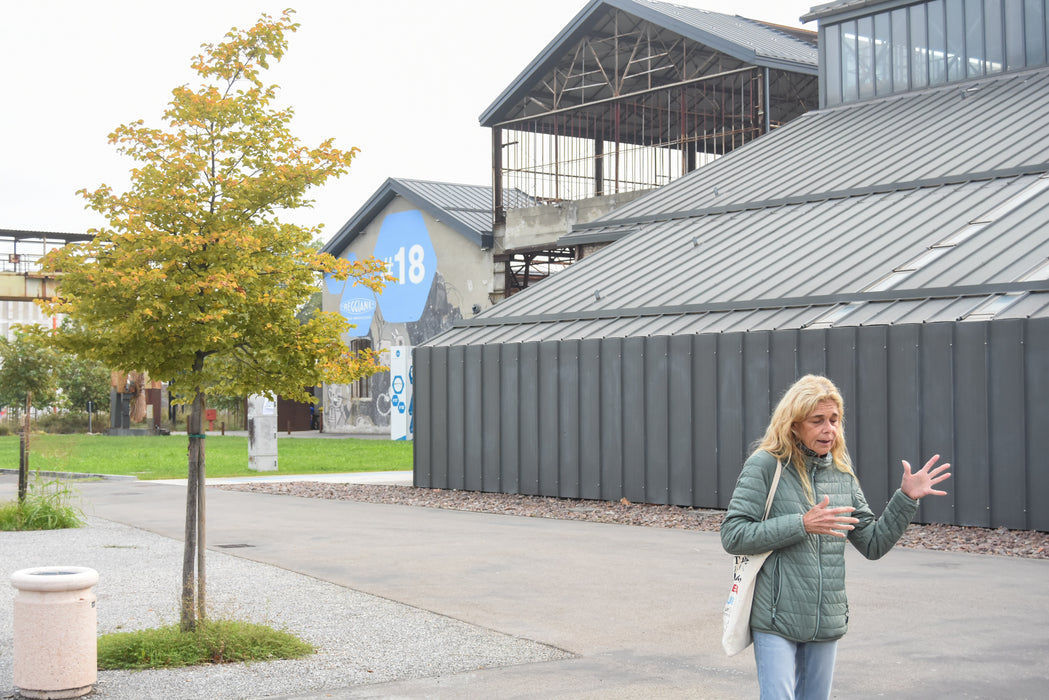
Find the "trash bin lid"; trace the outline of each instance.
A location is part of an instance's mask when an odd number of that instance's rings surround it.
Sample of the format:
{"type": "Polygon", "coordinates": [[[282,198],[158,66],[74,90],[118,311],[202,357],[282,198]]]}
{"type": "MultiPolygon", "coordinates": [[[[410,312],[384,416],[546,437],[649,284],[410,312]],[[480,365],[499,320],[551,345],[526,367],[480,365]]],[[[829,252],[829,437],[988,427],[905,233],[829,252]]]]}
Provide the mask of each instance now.
{"type": "Polygon", "coordinates": [[[74,566],[45,566],[18,570],[11,575],[11,583],[16,589],[31,591],[55,591],[78,590],[92,587],[97,584],[99,577],[97,571],[91,568],[74,566]]]}

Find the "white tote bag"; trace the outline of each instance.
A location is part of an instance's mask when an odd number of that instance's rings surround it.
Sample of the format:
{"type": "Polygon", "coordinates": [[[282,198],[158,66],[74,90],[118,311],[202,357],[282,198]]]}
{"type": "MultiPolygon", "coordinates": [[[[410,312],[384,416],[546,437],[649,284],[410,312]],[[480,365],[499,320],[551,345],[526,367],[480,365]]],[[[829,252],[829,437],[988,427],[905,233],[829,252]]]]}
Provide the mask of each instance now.
{"type": "MultiPolygon", "coordinates": [[[[736,555],[733,576],[733,583],[723,613],[723,630],[722,647],[729,656],[737,654],[747,648],[753,642],[750,627],[750,616],[756,579],[760,569],[772,551],[754,555],[736,555]]],[[[767,498],[763,520],[768,517],[773,499],[782,471],[782,464],[777,461],[777,468],[767,498]]]]}

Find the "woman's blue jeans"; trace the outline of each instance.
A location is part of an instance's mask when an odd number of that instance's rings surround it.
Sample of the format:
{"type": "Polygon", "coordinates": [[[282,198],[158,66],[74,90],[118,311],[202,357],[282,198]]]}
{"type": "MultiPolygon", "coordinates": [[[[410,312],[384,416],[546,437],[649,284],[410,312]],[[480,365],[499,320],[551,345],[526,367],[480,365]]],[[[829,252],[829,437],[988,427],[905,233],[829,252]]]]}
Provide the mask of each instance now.
{"type": "Polygon", "coordinates": [[[837,641],[800,643],[791,641],[775,635],[754,631],[753,635],[755,656],[761,700],[826,700],[830,697],[836,653],[837,641]]]}

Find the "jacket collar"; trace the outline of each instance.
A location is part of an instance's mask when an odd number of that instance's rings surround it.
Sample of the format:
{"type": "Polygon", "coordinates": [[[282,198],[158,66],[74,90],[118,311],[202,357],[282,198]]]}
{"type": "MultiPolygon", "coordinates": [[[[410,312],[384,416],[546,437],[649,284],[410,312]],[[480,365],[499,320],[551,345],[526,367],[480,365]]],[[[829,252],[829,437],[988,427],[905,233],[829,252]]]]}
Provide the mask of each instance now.
{"type": "Polygon", "coordinates": [[[821,456],[799,441],[796,441],[797,446],[805,456],[806,465],[810,468],[824,468],[830,466],[833,462],[833,458],[830,452],[821,456]]]}

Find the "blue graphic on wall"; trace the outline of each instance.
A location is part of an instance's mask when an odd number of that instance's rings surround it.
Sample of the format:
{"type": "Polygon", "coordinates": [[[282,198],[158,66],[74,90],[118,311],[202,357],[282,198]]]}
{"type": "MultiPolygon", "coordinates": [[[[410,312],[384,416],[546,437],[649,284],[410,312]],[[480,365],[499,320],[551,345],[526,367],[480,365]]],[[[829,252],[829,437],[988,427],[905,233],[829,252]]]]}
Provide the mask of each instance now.
{"type": "Polygon", "coordinates": [[[395,279],[387,282],[378,300],[384,320],[388,322],[415,322],[421,318],[435,275],[437,264],[436,254],[422,215],[418,210],[387,214],[383,221],[373,255],[386,264],[388,273],[395,279]]]}
{"type": "MultiPolygon", "coordinates": [[[[339,281],[329,274],[325,274],[325,285],[330,294],[341,294],[339,309],[340,314],[351,324],[356,326],[348,329],[346,335],[353,337],[362,337],[368,335],[377,305],[374,293],[369,289],[361,285],[354,285],[349,281],[339,281]]],[[[345,258],[352,262],[356,260],[356,254],[348,253],[345,258]]]]}

